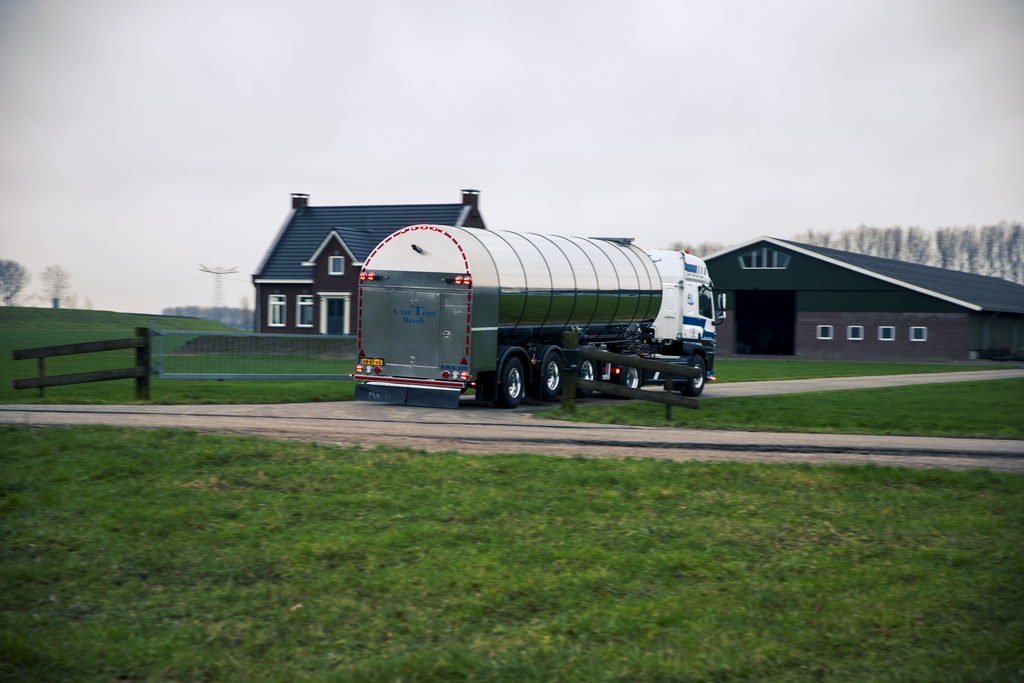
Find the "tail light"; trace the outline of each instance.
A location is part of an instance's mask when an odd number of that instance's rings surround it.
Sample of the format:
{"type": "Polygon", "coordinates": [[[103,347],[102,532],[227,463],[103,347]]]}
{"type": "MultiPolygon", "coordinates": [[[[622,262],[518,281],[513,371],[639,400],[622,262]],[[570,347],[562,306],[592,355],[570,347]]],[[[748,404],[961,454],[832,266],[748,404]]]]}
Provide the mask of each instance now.
{"type": "Polygon", "coordinates": [[[455,276],[454,281],[455,285],[460,285],[464,282],[462,276],[455,276]]]}
{"type": "Polygon", "coordinates": [[[373,281],[375,278],[375,274],[372,272],[371,272],[367,274],[367,280],[373,281]]]}
{"type": "Polygon", "coordinates": [[[374,367],[374,371],[376,374],[380,374],[381,372],[381,368],[380,366],[376,366],[374,367]]]}
{"type": "Polygon", "coordinates": [[[612,371],[613,374],[619,374],[621,373],[621,369],[618,367],[614,367],[612,371]]]}
{"type": "Polygon", "coordinates": [[[463,279],[463,284],[467,285],[467,286],[471,285],[471,279],[469,275],[465,275],[463,279]]]}
{"type": "Polygon", "coordinates": [[[460,373],[460,379],[463,380],[467,380],[468,378],[468,373],[464,371],[460,373]]]}
{"type": "Polygon", "coordinates": [[[442,377],[443,379],[447,379],[451,376],[450,375],[449,371],[446,370],[442,372],[442,377]]]}
{"type": "Polygon", "coordinates": [[[363,371],[363,365],[359,364],[358,363],[355,369],[357,373],[362,373],[363,371]]]}
{"type": "Polygon", "coordinates": [[[364,282],[367,278],[367,274],[364,270],[363,272],[360,272],[359,277],[360,282],[364,282]]]}

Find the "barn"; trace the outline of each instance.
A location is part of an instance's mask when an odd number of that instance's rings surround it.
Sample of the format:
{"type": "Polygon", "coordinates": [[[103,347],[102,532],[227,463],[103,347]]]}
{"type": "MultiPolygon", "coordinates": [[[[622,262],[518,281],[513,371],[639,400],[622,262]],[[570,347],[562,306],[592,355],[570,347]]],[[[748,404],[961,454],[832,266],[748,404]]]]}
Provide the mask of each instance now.
{"type": "Polygon", "coordinates": [[[859,360],[914,360],[959,361],[981,358],[1005,357],[1021,347],[1020,329],[1024,312],[1024,286],[996,278],[848,252],[769,237],[762,237],[705,257],[716,288],[727,291],[728,318],[718,329],[719,353],[788,355],[800,357],[859,360]]]}
{"type": "Polygon", "coordinates": [[[398,229],[417,224],[435,224],[486,229],[479,208],[479,191],[462,190],[462,203],[438,204],[332,206],[311,206],[307,194],[293,194],[291,210],[252,277],[255,290],[254,331],[268,333],[348,335],[355,331],[360,267],[373,249],[385,238],[398,229]]]}

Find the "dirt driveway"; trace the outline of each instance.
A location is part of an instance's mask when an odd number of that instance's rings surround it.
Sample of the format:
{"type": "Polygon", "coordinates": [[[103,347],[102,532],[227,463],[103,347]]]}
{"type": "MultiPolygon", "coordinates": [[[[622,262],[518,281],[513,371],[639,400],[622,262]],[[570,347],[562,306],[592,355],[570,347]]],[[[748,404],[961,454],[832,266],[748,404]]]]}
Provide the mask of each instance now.
{"type": "Polygon", "coordinates": [[[528,401],[516,412],[503,411],[466,399],[457,411],[351,402],[303,404],[201,406],[57,406],[13,405],[0,406],[0,422],[36,425],[103,424],[149,428],[166,427],[221,434],[244,435],[317,442],[343,446],[387,444],[436,452],[449,450],[479,454],[529,452],[565,457],[638,457],[676,460],[789,462],[897,465],[959,469],[981,467],[1024,474],[1024,441],[849,435],[796,434],[595,425],[547,421],[535,418],[532,411],[551,405],[528,401]]]}

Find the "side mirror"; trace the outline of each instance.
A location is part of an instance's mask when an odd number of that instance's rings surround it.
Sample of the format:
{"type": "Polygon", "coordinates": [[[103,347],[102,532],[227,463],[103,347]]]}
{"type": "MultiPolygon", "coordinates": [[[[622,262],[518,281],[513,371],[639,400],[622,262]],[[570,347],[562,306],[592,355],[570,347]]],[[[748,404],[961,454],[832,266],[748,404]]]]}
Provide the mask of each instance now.
{"type": "Polygon", "coordinates": [[[727,318],[727,313],[725,309],[726,305],[726,293],[719,293],[717,299],[717,304],[715,313],[716,317],[712,324],[716,326],[722,323],[727,318]]]}

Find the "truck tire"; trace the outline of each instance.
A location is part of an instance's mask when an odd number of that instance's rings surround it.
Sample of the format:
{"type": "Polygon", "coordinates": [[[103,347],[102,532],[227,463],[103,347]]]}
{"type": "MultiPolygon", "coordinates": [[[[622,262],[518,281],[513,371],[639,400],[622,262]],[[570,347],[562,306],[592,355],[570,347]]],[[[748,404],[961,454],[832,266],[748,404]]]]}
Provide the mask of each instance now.
{"type": "Polygon", "coordinates": [[[704,360],[700,355],[692,354],[688,363],[689,366],[700,370],[701,375],[699,379],[688,379],[681,393],[692,397],[696,397],[700,395],[704,388],[706,376],[706,368],[704,360]]]}
{"type": "Polygon", "coordinates": [[[525,377],[522,364],[517,357],[510,357],[503,364],[497,389],[497,398],[496,403],[499,407],[512,409],[518,406],[522,399],[525,387],[525,377]]]}
{"type": "Polygon", "coordinates": [[[627,366],[621,366],[621,371],[618,377],[618,384],[629,388],[638,389],[642,387],[643,383],[642,372],[636,368],[627,366]]]}
{"type": "MultiPolygon", "coordinates": [[[[593,361],[587,360],[581,360],[577,374],[578,378],[587,380],[594,381],[596,377],[596,367],[593,361]]],[[[577,389],[577,398],[587,398],[592,395],[592,391],[589,390],[577,389]]]]}
{"type": "Polygon", "coordinates": [[[563,374],[562,358],[556,349],[552,347],[547,350],[543,357],[541,366],[540,385],[540,398],[547,401],[556,401],[560,399],[562,390],[563,374]]]}

